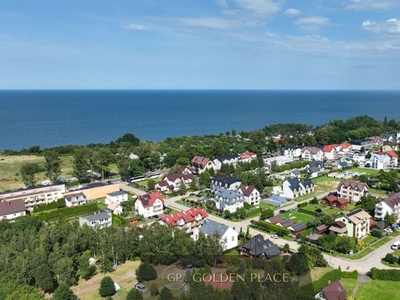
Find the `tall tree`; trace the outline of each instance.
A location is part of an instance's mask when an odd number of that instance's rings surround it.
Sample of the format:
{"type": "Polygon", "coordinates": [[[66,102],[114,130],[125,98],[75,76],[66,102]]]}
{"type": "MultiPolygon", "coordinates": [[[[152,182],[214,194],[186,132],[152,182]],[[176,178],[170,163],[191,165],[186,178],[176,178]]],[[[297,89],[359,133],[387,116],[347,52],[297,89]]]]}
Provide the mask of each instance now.
{"type": "Polygon", "coordinates": [[[53,272],[51,270],[47,265],[40,265],[35,269],[34,273],[34,277],[36,285],[45,292],[53,292],[56,286],[56,283],[53,272]]]}
{"type": "Polygon", "coordinates": [[[79,148],[74,151],[73,158],[73,174],[79,181],[80,182],[86,179],[87,179],[87,170],[89,169],[89,165],[88,161],[87,152],[88,151],[83,148],[79,148]]]}
{"type": "Polygon", "coordinates": [[[40,166],[36,163],[24,163],[21,168],[20,171],[21,176],[23,181],[26,186],[30,187],[34,186],[36,182],[35,175],[41,171],[41,170],[40,166]]]}
{"type": "Polygon", "coordinates": [[[61,173],[61,160],[57,153],[57,152],[50,150],[51,151],[46,151],[44,155],[45,161],[45,173],[47,177],[48,177],[50,181],[54,182],[57,180],[61,173]]]}
{"type": "Polygon", "coordinates": [[[61,283],[58,287],[53,295],[53,300],[76,300],[77,298],[77,297],[66,284],[61,283]]]}
{"type": "Polygon", "coordinates": [[[100,296],[103,297],[113,296],[116,292],[114,282],[111,277],[107,276],[103,277],[100,283],[100,287],[99,292],[100,296]]]}
{"type": "Polygon", "coordinates": [[[133,288],[128,292],[128,293],[125,299],[126,300],[143,300],[143,295],[142,297],[141,291],[140,293],[137,289],[133,288]]]}
{"type": "Polygon", "coordinates": [[[166,287],[163,287],[160,292],[159,300],[171,300],[173,299],[173,295],[170,289],[166,287]]]}

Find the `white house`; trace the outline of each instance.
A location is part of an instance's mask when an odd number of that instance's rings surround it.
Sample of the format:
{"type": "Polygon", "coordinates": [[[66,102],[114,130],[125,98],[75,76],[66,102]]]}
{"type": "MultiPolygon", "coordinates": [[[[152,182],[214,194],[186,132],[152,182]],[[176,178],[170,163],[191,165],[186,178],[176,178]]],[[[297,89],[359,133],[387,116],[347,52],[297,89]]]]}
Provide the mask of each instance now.
{"type": "Polygon", "coordinates": [[[213,161],[214,164],[217,170],[220,170],[221,168],[222,164],[226,164],[236,166],[239,160],[239,156],[237,155],[224,155],[222,156],[216,157],[213,161]]]}
{"type": "Polygon", "coordinates": [[[126,192],[122,191],[115,191],[117,192],[113,192],[106,195],[105,204],[109,204],[114,202],[119,203],[126,201],[128,201],[128,195],[126,192]]]}
{"type": "Polygon", "coordinates": [[[375,205],[375,209],[374,214],[375,218],[379,218],[383,219],[386,215],[390,215],[395,214],[396,216],[396,223],[400,222],[400,193],[394,194],[396,193],[392,193],[388,198],[381,201],[375,205]]]}
{"type": "Polygon", "coordinates": [[[193,179],[193,175],[191,174],[183,174],[178,173],[174,174],[170,174],[166,176],[163,180],[157,183],[155,187],[160,191],[166,191],[170,190],[177,191],[180,189],[182,183],[187,187],[189,186],[193,179]]]}
{"type": "Polygon", "coordinates": [[[0,220],[13,220],[21,216],[25,216],[26,215],[26,211],[27,209],[23,200],[21,198],[20,200],[6,201],[0,201],[0,220]]]}
{"type": "Polygon", "coordinates": [[[384,152],[380,151],[372,154],[369,161],[370,163],[371,168],[381,170],[379,169],[383,169],[397,167],[398,163],[398,156],[394,151],[390,151],[384,152]]]}
{"type": "Polygon", "coordinates": [[[158,192],[151,192],[153,193],[149,193],[142,195],[138,196],[138,197],[135,202],[135,210],[137,214],[142,215],[146,218],[161,214],[163,213],[164,201],[160,193],[158,192]]]}
{"type": "Polygon", "coordinates": [[[236,190],[240,187],[241,183],[239,180],[233,177],[221,176],[216,176],[211,179],[210,189],[213,193],[221,188],[223,188],[231,190],[236,190]]]}
{"type": "Polygon", "coordinates": [[[238,190],[238,191],[242,193],[246,202],[251,205],[257,205],[260,203],[261,197],[259,192],[253,185],[249,186],[247,186],[243,184],[241,184],[238,190]]]}
{"type": "Polygon", "coordinates": [[[360,208],[351,212],[338,217],[334,220],[337,222],[342,222],[346,225],[347,233],[343,234],[351,237],[362,238],[368,235],[370,231],[370,220],[372,217],[366,212],[360,208]]]}
{"type": "Polygon", "coordinates": [[[322,161],[324,157],[322,150],[318,148],[314,147],[305,147],[302,149],[302,153],[301,157],[306,160],[311,160],[322,161]]]}
{"type": "Polygon", "coordinates": [[[322,149],[323,154],[326,159],[331,160],[336,159],[337,157],[337,155],[340,150],[339,148],[341,148],[340,145],[332,144],[330,145],[325,145],[322,149]]]}
{"type": "Polygon", "coordinates": [[[87,203],[87,199],[85,195],[81,192],[74,192],[70,193],[66,193],[64,196],[65,203],[67,207],[71,207],[74,206],[83,205],[87,203]]]}
{"type": "Polygon", "coordinates": [[[96,228],[100,228],[98,229],[109,227],[112,225],[112,213],[108,211],[81,217],[79,217],[79,222],[81,227],[85,224],[86,224],[91,227],[96,228]]]}
{"type": "Polygon", "coordinates": [[[239,208],[243,208],[244,198],[243,194],[240,192],[236,190],[231,190],[224,188],[220,188],[215,192],[213,200],[216,204],[216,208],[222,212],[226,210],[230,211],[230,213],[234,213],[239,208]]]}
{"type": "Polygon", "coordinates": [[[351,202],[358,202],[360,201],[362,196],[367,196],[369,188],[367,184],[355,181],[350,182],[342,181],[338,184],[337,189],[338,197],[340,198],[344,198],[351,202]]]}
{"type": "Polygon", "coordinates": [[[168,215],[161,216],[159,223],[162,225],[169,225],[173,227],[176,227],[180,229],[185,230],[185,232],[189,234],[193,232],[194,228],[198,227],[202,225],[204,221],[208,216],[207,212],[206,212],[200,208],[191,208],[191,209],[181,212],[168,215]]]}
{"type": "Polygon", "coordinates": [[[290,179],[286,179],[283,183],[283,196],[290,199],[293,199],[299,196],[301,196],[310,193],[314,191],[314,184],[309,180],[300,181],[298,178],[288,178],[290,179]]]}
{"type": "Polygon", "coordinates": [[[191,159],[190,164],[190,165],[193,169],[194,173],[200,174],[201,173],[207,170],[208,170],[212,169],[217,170],[215,165],[212,160],[211,160],[208,158],[199,156],[195,156],[191,159]]]}
{"type": "Polygon", "coordinates": [[[237,154],[239,155],[239,162],[248,163],[249,163],[253,160],[257,159],[257,155],[255,153],[248,151],[246,151],[242,153],[237,154]]]}
{"type": "Polygon", "coordinates": [[[232,228],[223,224],[222,224],[206,219],[200,227],[196,227],[193,231],[193,236],[194,241],[198,241],[201,232],[207,236],[213,235],[217,232],[220,238],[220,243],[224,251],[234,248],[238,246],[238,233],[232,228]]]}
{"type": "Polygon", "coordinates": [[[107,207],[106,209],[113,213],[113,214],[118,215],[122,214],[123,210],[122,206],[117,202],[111,202],[107,207]]]}
{"type": "Polygon", "coordinates": [[[296,147],[292,148],[290,147],[288,147],[283,150],[283,156],[292,158],[294,157],[296,158],[300,157],[302,153],[302,149],[300,147],[296,147]]]}

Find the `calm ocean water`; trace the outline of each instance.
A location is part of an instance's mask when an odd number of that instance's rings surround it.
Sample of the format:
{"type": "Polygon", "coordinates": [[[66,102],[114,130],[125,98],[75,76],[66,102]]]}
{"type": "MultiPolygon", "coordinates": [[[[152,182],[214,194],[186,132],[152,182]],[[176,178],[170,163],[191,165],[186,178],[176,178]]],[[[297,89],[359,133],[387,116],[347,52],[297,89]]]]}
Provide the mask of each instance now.
{"type": "Polygon", "coordinates": [[[360,115],[368,115],[382,121],[386,115],[390,119],[400,120],[400,91],[211,91],[207,90],[191,91],[119,91],[0,91],[0,151],[7,149],[18,150],[40,144],[41,148],[69,144],[108,143],[128,132],[132,133],[142,140],[161,141],[168,137],[177,137],[187,135],[219,134],[235,129],[239,132],[260,129],[270,124],[300,122],[316,126],[334,119],[344,119],[360,115]]]}

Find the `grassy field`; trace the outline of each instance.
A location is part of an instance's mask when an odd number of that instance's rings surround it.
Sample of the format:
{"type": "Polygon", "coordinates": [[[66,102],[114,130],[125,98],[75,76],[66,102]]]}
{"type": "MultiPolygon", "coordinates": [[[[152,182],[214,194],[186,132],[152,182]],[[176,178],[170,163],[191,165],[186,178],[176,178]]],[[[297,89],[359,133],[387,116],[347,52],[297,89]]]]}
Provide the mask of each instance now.
{"type": "Polygon", "coordinates": [[[314,192],[298,197],[293,200],[298,201],[302,201],[307,199],[311,199],[319,195],[329,192],[333,190],[336,190],[337,186],[340,181],[340,180],[334,178],[326,177],[321,177],[310,180],[315,184],[314,191],[314,192]]]}
{"type": "Polygon", "coordinates": [[[354,289],[357,282],[357,279],[347,278],[341,278],[340,281],[345,289],[347,293],[347,295],[351,295],[354,289]]]}
{"type": "Polygon", "coordinates": [[[366,168],[353,168],[349,170],[353,172],[365,173],[370,176],[372,175],[372,176],[380,172],[374,169],[366,168]]]}
{"type": "Polygon", "coordinates": [[[387,195],[387,191],[377,189],[371,188],[369,189],[369,193],[370,193],[374,195],[377,195],[385,197],[389,196],[387,195]]]}
{"type": "MultiPolygon", "coordinates": [[[[42,156],[29,155],[17,156],[8,156],[0,154],[0,191],[13,190],[13,189],[22,188],[24,185],[22,181],[21,177],[19,173],[21,168],[24,163],[29,162],[33,162],[37,163],[42,166],[44,166],[45,161],[42,156]]],[[[72,156],[62,156],[61,159],[61,177],[72,177],[72,156]]],[[[36,174],[36,179],[39,184],[42,181],[47,179],[44,172],[36,174]]]]}
{"type": "Polygon", "coordinates": [[[334,254],[334,256],[344,257],[345,258],[357,260],[362,258],[366,256],[378,248],[385,244],[391,240],[389,237],[384,237],[372,245],[368,247],[354,255],[348,255],[337,253],[334,254]]]}
{"type": "Polygon", "coordinates": [[[293,220],[293,222],[298,223],[296,222],[301,222],[306,225],[309,221],[313,219],[314,218],[310,215],[299,212],[291,211],[288,211],[279,215],[284,219],[288,219],[289,218],[293,220]]]}
{"type": "Polygon", "coordinates": [[[373,280],[370,282],[365,282],[361,283],[358,289],[355,299],[359,300],[376,299],[386,300],[393,299],[398,299],[399,295],[400,286],[400,282],[390,281],[373,280]]]}
{"type": "Polygon", "coordinates": [[[311,269],[308,274],[301,276],[299,283],[300,286],[303,286],[315,281],[319,279],[324,275],[327,273],[328,273],[334,269],[331,267],[317,267],[312,269],[311,269]]]}
{"type": "Polygon", "coordinates": [[[332,207],[325,206],[321,204],[310,204],[301,208],[307,210],[311,212],[315,212],[316,209],[321,209],[324,214],[333,215],[331,214],[336,214],[342,211],[341,209],[332,207]]]}

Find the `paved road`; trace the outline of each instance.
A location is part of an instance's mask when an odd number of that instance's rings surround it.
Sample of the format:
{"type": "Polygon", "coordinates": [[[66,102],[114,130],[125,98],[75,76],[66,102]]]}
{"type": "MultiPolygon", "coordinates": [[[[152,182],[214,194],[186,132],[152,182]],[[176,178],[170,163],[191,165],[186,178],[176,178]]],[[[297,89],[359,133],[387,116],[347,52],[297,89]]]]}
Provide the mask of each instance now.
{"type": "MultiPolygon", "coordinates": [[[[381,260],[386,254],[394,252],[389,247],[396,241],[400,241],[400,236],[398,236],[366,256],[358,260],[354,260],[338,257],[331,256],[327,254],[323,254],[328,263],[335,268],[341,267],[342,270],[346,270],[348,266],[350,271],[357,270],[362,274],[366,274],[372,267],[383,269],[390,269],[391,267],[382,264],[381,260]]],[[[239,232],[240,228],[245,232],[251,223],[251,220],[259,220],[258,216],[238,222],[233,222],[213,215],[209,215],[208,219],[224,224],[233,228],[239,232]]],[[[175,202],[186,196],[178,196],[166,199],[165,200],[165,206],[181,211],[189,209],[187,207],[175,202]]],[[[297,250],[299,247],[299,243],[292,241],[287,241],[280,238],[278,239],[272,239],[277,245],[282,246],[288,243],[292,250],[297,250]]],[[[121,183],[121,189],[139,195],[145,194],[146,192],[121,183]]],[[[261,234],[267,238],[271,239],[271,235],[257,230],[253,228],[248,228],[251,235],[261,234]]],[[[294,203],[281,208],[287,210],[296,208],[299,203],[305,202],[311,200],[312,198],[297,202],[294,203]]],[[[324,193],[316,198],[323,198],[330,193],[324,193]]],[[[275,210],[279,212],[279,209],[275,210]]]]}

